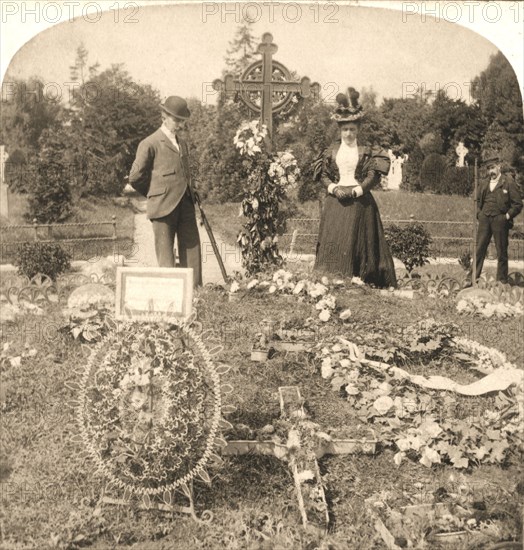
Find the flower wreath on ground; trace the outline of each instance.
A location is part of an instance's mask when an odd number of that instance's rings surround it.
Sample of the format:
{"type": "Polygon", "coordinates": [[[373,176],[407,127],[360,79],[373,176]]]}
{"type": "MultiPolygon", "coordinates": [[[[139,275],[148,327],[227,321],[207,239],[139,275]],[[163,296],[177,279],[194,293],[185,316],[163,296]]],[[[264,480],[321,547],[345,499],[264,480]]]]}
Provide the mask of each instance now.
{"type": "MultiPolygon", "coordinates": [[[[448,354],[454,363],[460,362],[465,370],[474,369],[487,376],[465,386],[442,376],[425,376],[415,375],[393,364],[368,358],[381,358],[382,351],[365,344],[357,346],[339,335],[318,344],[316,358],[323,378],[329,380],[333,389],[353,404],[356,416],[365,425],[372,424],[382,444],[395,450],[394,462],[398,465],[407,458],[416,459],[428,468],[436,463],[448,462],[457,468],[466,468],[483,463],[504,463],[512,453],[518,453],[524,446],[524,432],[522,426],[524,415],[524,378],[521,370],[507,360],[503,353],[468,339],[457,337],[441,339],[424,348],[422,340],[404,348],[401,342],[389,360],[411,353],[417,364],[425,364],[436,355],[448,354]]],[[[433,321],[430,325],[434,329],[437,324],[433,321]]]]}
{"type": "Polygon", "coordinates": [[[240,275],[229,287],[230,296],[245,293],[264,293],[294,296],[298,301],[309,300],[315,303],[315,308],[318,312],[318,318],[324,322],[329,321],[336,311],[340,320],[345,321],[352,315],[349,309],[342,310],[337,307],[336,298],[332,292],[348,287],[364,287],[365,283],[359,277],[354,277],[345,281],[339,278],[335,278],[330,281],[325,275],[316,277],[305,273],[294,273],[281,268],[273,272],[265,272],[259,273],[253,278],[244,279],[240,275]]]}
{"type": "Polygon", "coordinates": [[[188,485],[196,475],[207,482],[211,481],[206,469],[207,463],[221,462],[215,452],[224,442],[221,438],[221,428],[230,426],[223,418],[222,394],[231,391],[230,387],[220,384],[220,375],[226,373],[229,367],[214,365],[210,354],[194,329],[185,323],[152,318],[148,321],[124,321],[119,324],[119,330],[110,332],[93,350],[80,382],[77,412],[81,440],[99,470],[113,486],[141,495],[154,495],[164,493],[188,485]]]}
{"type": "Polygon", "coordinates": [[[458,301],[456,308],[459,313],[477,315],[488,318],[496,317],[500,319],[520,316],[524,315],[524,305],[522,301],[511,303],[496,302],[480,297],[472,299],[472,298],[467,300],[463,299],[458,301]]]}
{"type": "Polygon", "coordinates": [[[281,202],[290,189],[295,189],[300,173],[297,162],[291,151],[270,153],[266,150],[267,128],[256,121],[242,123],[234,138],[234,143],[240,154],[245,159],[243,163],[248,173],[248,177],[240,214],[245,216],[247,221],[237,239],[243,255],[243,265],[248,273],[255,273],[270,266],[280,266],[284,262],[278,250],[278,240],[277,231],[279,207],[281,202]]]}

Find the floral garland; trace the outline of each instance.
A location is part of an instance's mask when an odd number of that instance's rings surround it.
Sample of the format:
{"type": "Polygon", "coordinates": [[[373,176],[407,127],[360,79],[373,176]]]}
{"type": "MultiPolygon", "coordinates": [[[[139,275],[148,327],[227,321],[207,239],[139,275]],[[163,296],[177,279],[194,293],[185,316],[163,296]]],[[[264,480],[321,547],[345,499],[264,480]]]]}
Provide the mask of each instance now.
{"type": "Polygon", "coordinates": [[[466,314],[477,314],[487,318],[496,317],[501,319],[506,318],[520,316],[524,314],[524,307],[522,302],[516,302],[515,304],[498,302],[497,304],[480,297],[476,298],[472,298],[459,300],[456,307],[458,312],[466,314]]]}
{"type": "Polygon", "coordinates": [[[249,174],[245,194],[241,206],[241,212],[247,219],[244,229],[238,234],[237,241],[241,248],[243,257],[243,264],[248,273],[256,273],[272,265],[280,266],[284,262],[278,250],[277,224],[280,203],[288,191],[295,187],[300,174],[297,162],[291,151],[280,152],[272,155],[264,151],[264,141],[267,137],[267,128],[256,121],[244,123],[237,132],[234,139],[235,145],[243,157],[249,174]]]}
{"type": "Polygon", "coordinates": [[[119,331],[108,334],[93,351],[80,383],[77,416],[81,439],[101,473],[115,486],[138,494],[153,495],[185,486],[197,475],[209,483],[210,479],[205,467],[209,461],[218,460],[214,450],[226,442],[220,438],[219,429],[230,425],[222,418],[221,395],[232,390],[231,386],[220,386],[220,375],[228,371],[228,367],[215,368],[211,356],[194,330],[187,324],[169,325],[152,317],[149,322],[127,321],[119,325],[119,331]]]}
{"type": "MultiPolygon", "coordinates": [[[[479,463],[500,463],[505,461],[508,451],[524,445],[524,435],[521,424],[524,413],[524,385],[507,389],[507,397],[500,394],[483,404],[478,414],[460,418],[456,399],[447,393],[443,394],[430,390],[414,389],[401,378],[396,376],[390,365],[367,360],[364,353],[352,343],[338,336],[334,343],[321,342],[316,356],[323,378],[329,380],[334,391],[343,393],[353,405],[360,419],[367,424],[372,423],[385,445],[397,448],[394,460],[397,465],[407,458],[418,458],[420,463],[428,467],[448,460],[455,468],[466,468],[479,463]]],[[[454,338],[446,344],[458,358],[462,351],[476,358],[477,367],[485,373],[501,367],[511,369],[515,368],[501,352],[463,338],[454,338]]]]}
{"type": "Polygon", "coordinates": [[[257,153],[261,153],[263,140],[267,137],[267,127],[264,125],[260,126],[258,121],[252,121],[250,122],[244,122],[235,135],[233,140],[236,147],[238,148],[241,155],[247,155],[251,157],[257,153]]]}
{"type": "MultiPolygon", "coordinates": [[[[291,272],[280,268],[271,274],[259,274],[256,278],[233,281],[228,289],[231,295],[242,291],[249,292],[263,291],[269,294],[280,294],[296,296],[298,300],[311,299],[315,302],[315,309],[319,311],[319,319],[325,323],[331,318],[337,307],[336,298],[329,290],[343,287],[345,283],[342,279],[335,279],[331,282],[325,275],[318,281],[307,278],[302,278],[291,272]]],[[[347,320],[351,315],[351,311],[347,309],[339,313],[340,320],[347,320]]],[[[354,276],[350,281],[351,285],[360,286],[364,285],[360,278],[354,276]]]]}

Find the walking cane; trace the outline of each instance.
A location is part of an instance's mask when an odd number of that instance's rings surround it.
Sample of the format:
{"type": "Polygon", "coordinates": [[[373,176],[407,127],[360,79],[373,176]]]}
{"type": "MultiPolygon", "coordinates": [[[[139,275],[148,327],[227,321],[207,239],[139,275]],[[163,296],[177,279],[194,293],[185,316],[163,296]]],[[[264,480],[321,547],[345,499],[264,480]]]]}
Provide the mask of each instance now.
{"type": "MultiPolygon", "coordinates": [[[[180,149],[181,157],[181,163],[188,182],[190,193],[194,201],[198,205],[201,217],[201,221],[205,228],[211,243],[213,251],[219,265],[223,279],[227,283],[229,283],[229,279],[215,239],[210,225],[205,214],[201,204],[200,198],[197,192],[193,190],[193,186],[191,177],[186,168],[184,160],[182,157],[182,148],[180,149]]],[[[189,165],[189,155],[187,155],[187,161],[189,165]]]]}
{"type": "Polygon", "coordinates": [[[473,215],[473,255],[472,259],[471,282],[474,287],[476,283],[476,260],[477,254],[476,250],[477,246],[477,204],[478,196],[477,198],[478,188],[478,162],[476,157],[475,159],[474,170],[474,174],[473,215]]]}
{"type": "Polygon", "coordinates": [[[193,191],[193,195],[197,204],[199,208],[202,223],[205,228],[211,243],[213,251],[218,262],[221,272],[223,278],[226,283],[228,283],[229,279],[215,239],[210,225],[205,214],[201,204],[200,198],[197,192],[193,191]]]}

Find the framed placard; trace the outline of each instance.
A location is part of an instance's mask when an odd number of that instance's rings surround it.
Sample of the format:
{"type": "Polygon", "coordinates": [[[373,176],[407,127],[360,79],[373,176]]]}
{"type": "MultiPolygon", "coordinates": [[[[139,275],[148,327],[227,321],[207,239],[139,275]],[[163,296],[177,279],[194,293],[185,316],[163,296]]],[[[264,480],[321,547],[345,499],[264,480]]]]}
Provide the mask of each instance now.
{"type": "Polygon", "coordinates": [[[163,314],[178,318],[185,319],[191,315],[192,311],[193,289],[193,268],[188,268],[117,267],[116,276],[116,317],[120,319],[139,319],[144,316],[155,314],[163,314]]]}

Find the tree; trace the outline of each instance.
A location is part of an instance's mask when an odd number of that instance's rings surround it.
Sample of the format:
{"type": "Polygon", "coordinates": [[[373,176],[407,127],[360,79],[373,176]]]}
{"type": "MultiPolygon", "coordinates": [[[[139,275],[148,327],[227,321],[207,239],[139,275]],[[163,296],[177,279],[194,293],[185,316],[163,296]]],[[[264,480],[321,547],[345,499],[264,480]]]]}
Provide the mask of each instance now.
{"type": "Polygon", "coordinates": [[[88,66],[87,62],[88,56],[88,52],[83,43],[82,42],[76,51],[76,58],[74,64],[69,67],[71,80],[75,82],[79,81],[81,85],[84,85],[87,77],[91,78],[95,77],[99,67],[100,66],[98,62],[91,66],[88,66]]]}
{"type": "Polygon", "coordinates": [[[193,181],[197,183],[198,189],[202,198],[206,198],[211,190],[212,183],[209,179],[209,171],[207,168],[210,162],[209,152],[206,148],[209,137],[213,130],[216,120],[217,112],[214,106],[204,104],[195,98],[188,98],[188,105],[191,115],[188,124],[189,131],[187,137],[190,154],[190,168],[193,181]]]}
{"type": "Polygon", "coordinates": [[[237,201],[242,198],[247,177],[246,168],[235,147],[233,140],[236,133],[242,122],[248,118],[241,111],[239,104],[221,101],[218,107],[207,139],[200,155],[200,176],[202,181],[206,182],[207,192],[210,199],[218,202],[237,201]]]}
{"type": "Polygon", "coordinates": [[[5,145],[10,158],[7,164],[6,173],[6,180],[13,190],[24,192],[28,191],[27,164],[28,160],[36,157],[39,139],[43,131],[51,126],[62,113],[63,109],[59,102],[46,87],[42,79],[38,77],[33,77],[26,80],[18,79],[4,84],[4,93],[2,99],[2,113],[0,127],[0,142],[5,145]]]}
{"type": "Polygon", "coordinates": [[[420,180],[421,186],[424,191],[431,191],[436,193],[440,193],[446,172],[448,168],[448,164],[445,156],[435,153],[430,153],[424,160],[421,167],[420,176],[420,180]]]}
{"type": "Polygon", "coordinates": [[[226,67],[223,73],[229,72],[235,75],[240,75],[255,59],[255,53],[257,44],[255,38],[252,33],[252,22],[249,21],[237,28],[234,38],[229,43],[229,47],[226,52],[225,61],[226,67]]]}
{"type": "Polygon", "coordinates": [[[434,153],[439,154],[443,153],[443,141],[439,134],[434,132],[427,132],[419,141],[419,146],[424,155],[427,156],[434,153]]]}
{"type": "MultiPolygon", "coordinates": [[[[212,121],[208,127],[208,135],[199,154],[199,174],[206,193],[211,200],[215,200],[220,202],[240,200],[244,194],[245,182],[247,177],[246,168],[234,146],[233,139],[241,123],[252,118],[252,114],[248,110],[240,101],[238,95],[234,98],[220,97],[212,121]]],[[[251,23],[248,22],[238,28],[232,41],[230,41],[225,60],[226,66],[222,74],[231,73],[238,77],[254,59],[256,41],[252,34],[251,23]]]]}
{"type": "Polygon", "coordinates": [[[439,90],[429,112],[427,120],[427,128],[439,135],[442,141],[442,153],[451,159],[456,158],[455,151],[456,145],[461,141],[465,142],[466,146],[470,149],[472,153],[478,151],[482,137],[485,131],[485,122],[477,105],[467,105],[463,100],[456,100],[449,98],[443,90],[439,90]]]}
{"type": "Polygon", "coordinates": [[[278,128],[278,132],[275,136],[275,148],[279,151],[290,149],[298,160],[301,173],[298,191],[298,197],[299,201],[316,200],[324,190],[322,186],[313,179],[313,165],[315,160],[331,142],[336,134],[336,128],[330,119],[333,109],[322,100],[309,97],[299,104],[288,122],[278,128]]]}
{"type": "Polygon", "coordinates": [[[372,86],[368,87],[362,87],[360,94],[360,103],[365,111],[374,110],[378,108],[377,101],[377,93],[372,86]]]}
{"type": "Polygon", "coordinates": [[[402,167],[402,181],[400,187],[401,190],[411,192],[419,192],[423,191],[420,179],[420,172],[424,159],[424,155],[417,143],[409,153],[406,161],[402,167]]]}
{"type": "Polygon", "coordinates": [[[508,61],[502,53],[498,53],[491,57],[488,67],[472,81],[472,93],[484,118],[487,130],[481,145],[483,150],[497,151],[503,158],[508,166],[519,174],[522,179],[524,175],[524,128],[522,95],[516,75],[508,61]]]}
{"type": "Polygon", "coordinates": [[[425,101],[415,98],[385,98],[380,108],[380,111],[383,117],[385,126],[384,131],[391,147],[406,150],[409,154],[417,145],[419,140],[426,131],[426,122],[427,116],[430,110],[430,105],[425,101]]]}
{"type": "Polygon", "coordinates": [[[40,141],[39,153],[35,168],[34,178],[31,183],[27,217],[31,222],[34,218],[41,223],[48,223],[61,222],[67,219],[72,211],[72,197],[70,183],[71,174],[70,167],[64,160],[62,145],[58,140],[53,139],[53,131],[45,130],[40,141]]]}
{"type": "Polygon", "coordinates": [[[138,143],[160,126],[159,93],[150,86],[136,83],[121,65],[115,65],[99,74],[92,77],[79,87],[77,94],[79,108],[70,112],[70,119],[64,122],[60,133],[64,146],[76,167],[75,185],[82,194],[119,194],[124,186],[124,176],[130,171],[138,143]]]}

